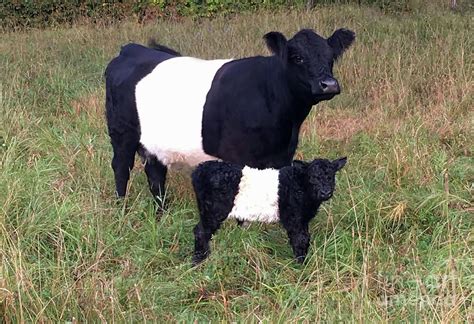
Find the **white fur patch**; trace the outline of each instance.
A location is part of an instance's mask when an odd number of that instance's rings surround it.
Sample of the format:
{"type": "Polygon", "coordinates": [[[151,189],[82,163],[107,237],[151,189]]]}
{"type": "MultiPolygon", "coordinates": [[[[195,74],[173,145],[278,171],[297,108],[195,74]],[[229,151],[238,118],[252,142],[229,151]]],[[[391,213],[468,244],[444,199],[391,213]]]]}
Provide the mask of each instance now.
{"type": "Polygon", "coordinates": [[[279,221],[278,195],[279,177],[279,171],[274,169],[268,169],[260,170],[247,167],[244,167],[239,185],[239,191],[235,198],[233,208],[227,217],[247,221],[256,221],[270,223],[279,221]]]}
{"type": "Polygon", "coordinates": [[[156,156],[163,164],[168,165],[176,163],[183,163],[193,166],[203,161],[216,159],[204,153],[202,146],[202,119],[204,105],[214,77],[218,69],[231,60],[205,60],[189,57],[175,57],[161,63],[149,74],[137,83],[135,91],[137,109],[141,131],[140,143],[145,147],[148,152],[156,156]]]}

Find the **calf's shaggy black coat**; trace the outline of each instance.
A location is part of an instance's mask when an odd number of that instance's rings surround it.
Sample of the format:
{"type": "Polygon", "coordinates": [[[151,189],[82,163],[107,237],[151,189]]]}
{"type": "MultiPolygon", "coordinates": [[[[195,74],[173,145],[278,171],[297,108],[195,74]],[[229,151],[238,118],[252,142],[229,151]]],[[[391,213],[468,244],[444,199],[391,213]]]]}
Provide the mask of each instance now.
{"type": "MultiPolygon", "coordinates": [[[[309,222],[316,214],[321,203],[331,198],[335,187],[335,174],[346,164],[346,157],[331,161],[324,159],[317,159],[311,162],[294,161],[292,166],[283,167],[279,171],[273,170],[277,180],[275,189],[277,206],[270,207],[275,211],[275,216],[263,220],[267,222],[279,221],[286,230],[296,259],[300,264],[304,261],[309,247],[310,235],[308,229],[309,222]]],[[[246,168],[228,162],[210,161],[200,164],[194,171],[192,175],[192,182],[200,215],[200,221],[194,229],[195,241],[195,249],[193,259],[193,265],[197,264],[204,260],[210,253],[209,241],[225,219],[231,216],[239,221],[259,219],[259,215],[245,215],[245,208],[243,214],[235,214],[236,204],[241,203],[236,197],[246,188],[242,184],[246,168]]],[[[250,169],[254,176],[266,171],[250,169]]],[[[271,189],[262,184],[256,184],[263,190],[271,189]]]]}

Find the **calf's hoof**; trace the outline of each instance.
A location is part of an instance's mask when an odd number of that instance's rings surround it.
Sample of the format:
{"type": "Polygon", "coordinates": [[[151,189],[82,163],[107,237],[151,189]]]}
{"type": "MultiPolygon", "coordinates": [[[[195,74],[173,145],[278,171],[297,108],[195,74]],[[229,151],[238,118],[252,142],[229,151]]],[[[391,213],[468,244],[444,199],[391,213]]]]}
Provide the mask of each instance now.
{"type": "Polygon", "coordinates": [[[192,262],[192,267],[194,267],[198,265],[202,262],[209,256],[209,252],[204,252],[200,253],[196,253],[193,255],[192,262]]]}
{"type": "Polygon", "coordinates": [[[304,255],[300,256],[295,257],[296,262],[300,264],[303,264],[305,260],[306,256],[304,255]]]}

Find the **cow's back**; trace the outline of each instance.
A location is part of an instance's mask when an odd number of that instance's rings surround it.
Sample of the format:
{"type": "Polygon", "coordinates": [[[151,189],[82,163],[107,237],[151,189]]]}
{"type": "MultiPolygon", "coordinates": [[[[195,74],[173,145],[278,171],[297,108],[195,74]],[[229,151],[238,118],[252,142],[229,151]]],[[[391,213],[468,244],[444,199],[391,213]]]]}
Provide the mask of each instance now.
{"type": "Polygon", "coordinates": [[[175,56],[168,53],[148,48],[134,43],[123,46],[118,56],[113,59],[108,65],[105,71],[106,85],[106,114],[108,123],[109,133],[114,134],[118,134],[125,133],[130,131],[138,136],[140,129],[135,102],[135,86],[143,77],[147,75],[160,63],[175,56]]]}
{"type": "Polygon", "coordinates": [[[130,84],[137,83],[142,78],[149,73],[160,63],[168,59],[173,57],[173,55],[145,47],[134,43],[123,46],[118,56],[113,59],[108,65],[105,72],[106,80],[111,86],[119,86],[125,83],[130,84]]]}

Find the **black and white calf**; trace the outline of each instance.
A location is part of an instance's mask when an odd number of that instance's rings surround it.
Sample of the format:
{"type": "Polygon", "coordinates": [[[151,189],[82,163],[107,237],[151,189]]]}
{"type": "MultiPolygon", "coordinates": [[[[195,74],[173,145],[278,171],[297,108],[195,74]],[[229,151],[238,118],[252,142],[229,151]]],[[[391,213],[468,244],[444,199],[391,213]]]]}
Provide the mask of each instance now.
{"type": "Polygon", "coordinates": [[[271,169],[260,170],[247,167],[242,167],[228,162],[210,161],[201,164],[193,171],[192,180],[200,216],[200,221],[194,229],[195,241],[195,250],[192,264],[197,264],[205,259],[210,253],[209,242],[212,236],[219,228],[222,222],[228,218],[233,218],[239,221],[280,222],[286,230],[295,256],[298,262],[303,262],[306,256],[309,245],[310,235],[308,229],[309,222],[316,214],[321,203],[331,198],[335,187],[335,174],[346,164],[346,157],[331,161],[324,159],[317,159],[311,162],[294,161],[293,166],[286,166],[279,170],[271,169]]]}
{"type": "Polygon", "coordinates": [[[300,127],[313,105],[332,98],[340,92],[339,84],[333,76],[333,64],[354,41],[354,33],[346,29],[336,30],[327,40],[309,29],[302,29],[289,40],[280,32],[270,32],[264,36],[267,46],[274,55],[268,57],[260,56],[235,59],[204,60],[191,57],[184,57],[172,49],[155,43],[152,49],[133,43],[122,47],[120,54],[109,63],[106,70],[106,111],[108,128],[114,153],[112,164],[115,176],[117,196],[125,196],[130,171],[133,167],[135,152],[139,153],[146,161],[145,169],[152,194],[158,198],[163,195],[166,175],[168,166],[180,162],[193,166],[203,161],[220,159],[257,168],[279,168],[290,164],[297,146],[300,127]]]}

